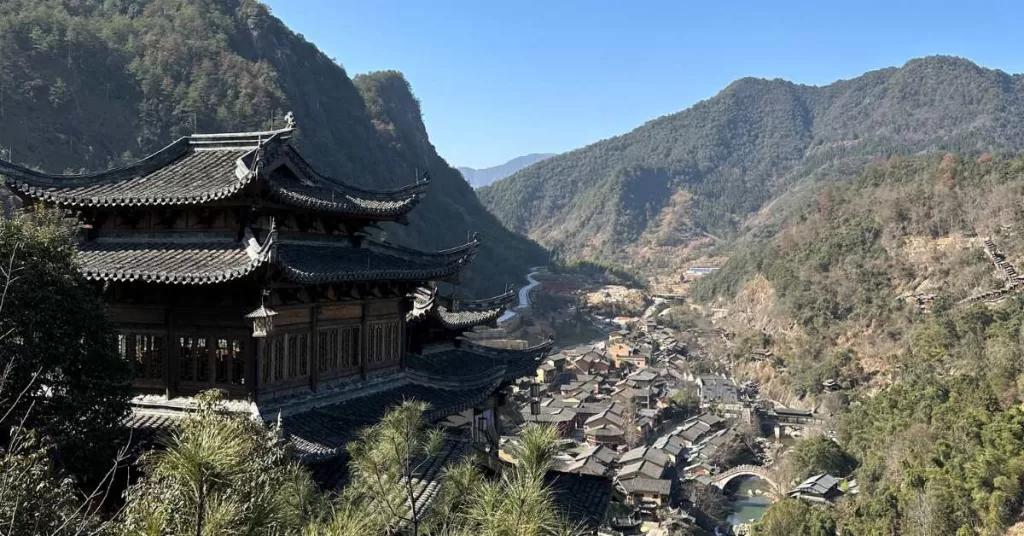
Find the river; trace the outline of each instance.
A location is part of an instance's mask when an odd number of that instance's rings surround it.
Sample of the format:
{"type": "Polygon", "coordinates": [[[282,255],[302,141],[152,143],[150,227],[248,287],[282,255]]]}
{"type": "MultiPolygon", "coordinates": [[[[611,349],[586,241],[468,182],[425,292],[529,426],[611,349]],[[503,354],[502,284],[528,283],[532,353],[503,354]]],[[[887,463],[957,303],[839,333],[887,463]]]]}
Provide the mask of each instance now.
{"type": "Polygon", "coordinates": [[[771,486],[766,482],[756,477],[741,479],[735,486],[735,493],[729,503],[733,511],[728,518],[728,522],[733,525],[748,523],[759,520],[767,508],[772,502],[768,495],[771,486]]]}
{"type": "Polygon", "coordinates": [[[520,289],[518,295],[519,301],[518,305],[506,311],[498,320],[499,325],[509,321],[517,315],[515,311],[530,307],[530,295],[533,290],[541,284],[534,277],[547,268],[545,267],[534,267],[532,272],[526,275],[528,284],[520,289]]]}

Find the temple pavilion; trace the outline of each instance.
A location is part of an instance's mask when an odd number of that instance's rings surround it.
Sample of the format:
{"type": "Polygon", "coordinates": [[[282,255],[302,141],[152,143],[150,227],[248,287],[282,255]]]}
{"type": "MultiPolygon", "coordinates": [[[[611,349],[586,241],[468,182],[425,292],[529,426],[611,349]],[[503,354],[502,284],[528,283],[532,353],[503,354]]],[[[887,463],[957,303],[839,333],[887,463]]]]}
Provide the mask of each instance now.
{"type": "Polygon", "coordinates": [[[368,230],[384,222],[404,223],[430,186],[428,177],[394,190],[369,190],[323,174],[308,163],[292,144],[294,123],[276,131],[186,136],[136,163],[108,171],[79,175],[51,175],[0,161],[0,176],[27,208],[40,203],[66,209],[80,221],[79,266],[106,302],[118,332],[119,351],[135,368],[132,426],[141,430],[158,429],[193,406],[193,394],[215,388],[227,393],[230,407],[268,420],[279,419],[302,459],[327,471],[359,429],[376,421],[388,407],[408,397],[429,401],[434,421],[460,414],[470,426],[473,442],[496,442],[495,413],[501,387],[513,379],[531,374],[551,343],[515,350],[492,349],[460,336],[476,325],[493,324],[514,296],[513,291],[487,300],[463,300],[438,292],[439,282],[456,283],[478,247],[478,239],[444,251],[420,251],[374,239],[368,230]]]}

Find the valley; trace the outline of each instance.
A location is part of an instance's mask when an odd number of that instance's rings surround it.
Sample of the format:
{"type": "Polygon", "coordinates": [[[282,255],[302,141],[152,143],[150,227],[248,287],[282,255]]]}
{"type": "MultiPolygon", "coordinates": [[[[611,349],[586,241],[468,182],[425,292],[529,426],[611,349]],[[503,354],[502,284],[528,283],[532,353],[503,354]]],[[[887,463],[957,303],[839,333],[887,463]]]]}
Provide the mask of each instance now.
{"type": "MultiPolygon", "coordinates": [[[[510,431],[533,421],[556,425],[563,440],[554,468],[566,474],[608,478],[626,494],[614,493],[606,511],[616,516],[611,525],[620,529],[635,524],[656,535],[678,525],[711,532],[717,528],[745,535],[769,505],[791,494],[799,495],[801,481],[810,476],[799,453],[834,433],[835,415],[819,408],[801,409],[814,399],[787,398],[798,405],[789,407],[734,365],[734,336],[677,298],[658,298],[644,289],[599,273],[543,269],[530,274],[537,283],[532,308],[517,308],[524,325],[545,326],[544,331],[554,331],[558,345],[537,370],[536,384],[523,380],[513,392],[520,413],[506,413],[510,431]],[[660,489],[664,492],[632,491],[660,489]]],[[[857,485],[847,469],[835,468],[844,491],[830,490],[828,504],[857,485]]],[[[517,441],[514,435],[502,439],[508,449],[517,441]]],[[[836,384],[827,384],[831,393],[843,389],[836,384]]]]}
{"type": "Polygon", "coordinates": [[[990,66],[1020,70],[1012,24],[1024,14],[1016,5],[955,21],[935,6],[744,6],[680,3],[533,6],[403,2],[390,6],[299,0],[11,0],[0,4],[0,432],[0,534],[375,536],[992,536],[1024,534],[1024,76],[990,66]],[[924,50],[979,53],[975,60],[949,55],[912,57],[924,50]]]}

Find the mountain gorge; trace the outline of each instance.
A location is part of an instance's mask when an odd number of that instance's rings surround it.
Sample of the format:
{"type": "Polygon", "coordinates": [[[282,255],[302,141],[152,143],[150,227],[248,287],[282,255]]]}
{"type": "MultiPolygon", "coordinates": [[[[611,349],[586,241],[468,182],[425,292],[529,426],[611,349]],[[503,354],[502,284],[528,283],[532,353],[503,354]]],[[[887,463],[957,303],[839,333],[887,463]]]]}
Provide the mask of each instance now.
{"type": "Polygon", "coordinates": [[[479,202],[471,186],[435,152],[423,123],[418,102],[401,73],[389,71],[350,78],[342,67],[270,14],[267,6],[252,0],[119,0],[72,2],[53,0],[17,0],[0,4],[0,156],[49,171],[101,170],[151,153],[179,137],[196,132],[244,131],[281,127],[285,113],[293,112],[299,127],[296,143],[313,164],[328,174],[366,187],[385,188],[408,184],[427,171],[433,179],[429,192],[407,227],[387,226],[388,239],[426,249],[442,249],[466,242],[473,232],[480,232],[483,246],[463,281],[467,294],[499,293],[507,282],[518,282],[528,267],[544,262],[547,253],[533,242],[507,231],[479,202]]]}
{"type": "Polygon", "coordinates": [[[479,169],[461,166],[457,168],[469,184],[477,188],[488,185],[496,181],[504,178],[529,166],[556,155],[553,153],[532,153],[526,155],[514,158],[503,164],[502,165],[479,169]]]}
{"type": "Polygon", "coordinates": [[[826,180],[855,177],[871,160],[896,154],[951,151],[959,153],[1012,152],[1024,146],[1024,77],[986,69],[960,58],[930,57],[911,61],[902,67],[883,69],[821,87],[799,85],[787,81],[746,78],[734,82],[717,95],[686,110],[648,122],[632,132],[548,159],[479,191],[480,199],[511,229],[526,234],[563,256],[618,261],[649,273],[676,269],[680,260],[694,255],[693,245],[728,242],[749,231],[759,212],[826,180]]]}

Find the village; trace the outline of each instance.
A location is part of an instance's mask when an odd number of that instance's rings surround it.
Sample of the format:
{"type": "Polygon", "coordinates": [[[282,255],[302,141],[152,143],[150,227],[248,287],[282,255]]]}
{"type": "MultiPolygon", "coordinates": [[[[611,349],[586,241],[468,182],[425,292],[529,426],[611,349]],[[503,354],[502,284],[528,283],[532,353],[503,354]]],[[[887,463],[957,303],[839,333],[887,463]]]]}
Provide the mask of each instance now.
{"type": "MultiPolygon", "coordinates": [[[[608,316],[605,308],[590,308],[577,301],[555,314],[585,319],[595,336],[592,341],[559,348],[544,359],[534,377],[522,378],[510,387],[512,413],[502,416],[509,431],[531,422],[555,426],[562,441],[550,479],[556,498],[574,518],[584,520],[598,534],[672,534],[684,527],[702,527],[720,533],[744,534],[749,528],[745,507],[762,510],[784,495],[824,504],[857,487],[830,475],[819,475],[786,490],[771,469],[780,450],[804,434],[827,435],[826,417],[808,410],[784,407],[762,397],[755,382],[739,382],[724,373],[704,344],[680,342],[680,333],[660,320],[676,298],[655,298],[635,316],[608,316]],[[708,501],[722,506],[733,511],[727,524],[716,523],[705,511],[708,501]]],[[[514,464],[516,435],[502,436],[500,457],[514,464]]],[[[541,286],[545,271],[531,273],[529,292],[541,286]]],[[[532,311],[522,303],[516,313],[529,319],[532,311]]],[[[606,296],[624,292],[621,286],[599,291],[606,296]]]]}

